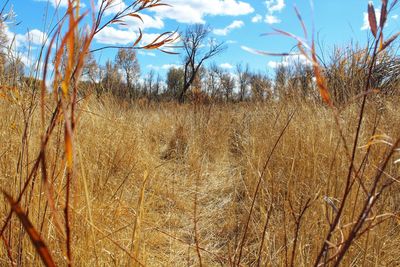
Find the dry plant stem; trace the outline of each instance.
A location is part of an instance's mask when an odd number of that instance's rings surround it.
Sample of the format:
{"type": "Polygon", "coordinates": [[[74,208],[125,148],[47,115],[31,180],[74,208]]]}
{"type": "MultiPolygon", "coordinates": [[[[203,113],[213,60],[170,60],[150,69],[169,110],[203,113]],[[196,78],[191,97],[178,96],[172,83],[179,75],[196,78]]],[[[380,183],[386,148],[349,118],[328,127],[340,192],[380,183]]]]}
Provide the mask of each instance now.
{"type": "MultiPolygon", "coordinates": [[[[357,147],[360,136],[361,128],[364,116],[367,97],[366,93],[363,97],[358,119],[357,127],[354,139],[352,154],[351,160],[346,181],[345,188],[340,206],[332,224],[331,224],[327,235],[325,239],[321,249],[318,255],[314,264],[314,267],[318,266],[323,256],[326,252],[332,235],[338,224],[342,215],[342,213],[345,207],[346,201],[350,193],[352,185],[352,173],[354,166],[357,147]]],[[[364,91],[367,92],[369,91],[371,84],[371,80],[374,66],[376,60],[379,43],[379,38],[377,38],[372,54],[372,57],[368,72],[366,79],[366,83],[364,91]]]]}
{"type": "Polygon", "coordinates": [[[10,247],[7,240],[6,240],[4,236],[1,236],[3,242],[5,246],[7,253],[7,255],[10,261],[10,265],[13,266],[17,266],[14,260],[13,260],[11,248],[10,247]]]}
{"type": "Polygon", "coordinates": [[[72,266],[72,260],[71,241],[71,236],[70,219],[69,208],[70,192],[71,178],[72,174],[69,170],[67,173],[66,190],[66,199],[64,211],[65,221],[66,242],[67,254],[67,264],[68,266],[72,266]]]}
{"type": "Polygon", "coordinates": [[[0,10],[0,15],[3,15],[4,11],[8,4],[10,0],[6,0],[2,7],[1,12],[0,10]]]}
{"type": "MultiPolygon", "coordinates": [[[[57,84],[61,83],[61,109],[64,116],[64,125],[65,157],[67,164],[66,186],[64,214],[66,239],[67,257],[67,263],[70,267],[72,263],[71,236],[71,219],[69,210],[70,206],[71,190],[72,183],[74,180],[74,142],[73,142],[76,119],[75,113],[77,102],[78,88],[79,78],[81,75],[85,57],[90,49],[89,48],[94,36],[107,26],[112,23],[116,22],[126,16],[134,16],[138,11],[155,6],[163,5],[158,0],[146,1],[134,1],[123,10],[117,13],[113,19],[107,21],[101,26],[103,15],[106,10],[113,2],[104,0],[100,3],[100,8],[97,14],[97,20],[94,11],[92,14],[93,24],[90,33],[83,38],[83,42],[79,39],[78,28],[80,21],[84,18],[87,13],[79,16],[79,1],[77,1],[78,7],[73,7],[73,1],[68,1],[68,8],[65,18],[69,17],[69,24],[66,34],[62,37],[61,45],[56,52],[55,63],[55,73],[54,86],[55,92],[58,96],[57,84]],[[67,63],[64,76],[60,71],[61,59],[64,52],[67,52],[67,63]],[[134,9],[138,6],[138,9],[130,13],[126,13],[129,9],[134,9]],[[75,53],[79,53],[78,59],[75,59],[75,53]],[[77,48],[76,46],[82,44],[82,46],[77,48]],[[72,96],[68,93],[72,90],[72,96]]],[[[173,41],[171,35],[164,33],[145,48],[152,49],[156,49],[169,42],[173,41]]],[[[42,123],[44,126],[44,103],[45,87],[43,82],[42,91],[42,123]]],[[[43,81],[46,77],[50,53],[50,48],[46,57],[43,81]]],[[[63,19],[56,33],[60,32],[64,21],[63,19]]],[[[50,47],[51,47],[56,37],[55,33],[51,41],[50,47]]],[[[140,41],[141,35],[133,46],[134,47],[140,41]]]]}
{"type": "Polygon", "coordinates": [[[394,181],[391,181],[383,185],[381,189],[376,193],[377,188],[380,181],[386,168],[396,149],[400,143],[400,137],[394,144],[383,162],[381,167],[379,168],[377,173],[374,179],[374,182],[372,187],[367,198],[364,203],[364,206],[358,217],[357,222],[352,229],[346,241],[338,254],[337,259],[334,265],[335,267],[339,265],[345,254],[349,248],[364,224],[374,205],[383,193],[385,189],[389,187],[394,181]]]}
{"type": "Polygon", "coordinates": [[[262,261],[262,253],[264,245],[266,232],[267,230],[270,219],[272,212],[272,204],[268,207],[267,216],[265,224],[264,224],[262,236],[260,245],[259,250],[257,262],[257,267],[259,267],[262,261]]]}
{"type": "MultiPolygon", "coordinates": [[[[358,175],[361,171],[361,174],[359,184],[358,188],[357,188],[355,204],[356,202],[357,204],[359,195],[360,187],[362,186],[364,190],[365,193],[368,193],[365,188],[364,184],[362,183],[362,179],[364,175],[365,170],[367,166],[368,157],[369,157],[371,150],[371,146],[369,146],[365,154],[361,164],[357,172],[358,175]]],[[[374,125],[371,135],[372,136],[374,136],[376,132],[379,123],[378,114],[376,111],[374,125]]],[[[356,209],[356,205],[354,205],[351,217],[351,221],[355,220],[354,219],[356,209]]]]}
{"type": "Polygon", "coordinates": [[[18,203],[13,200],[11,196],[4,192],[3,193],[7,199],[10,203],[13,211],[16,213],[22,224],[29,236],[31,240],[31,241],[40,257],[41,257],[43,264],[48,267],[55,267],[55,264],[46,245],[43,241],[40,235],[39,235],[27,216],[22,210],[18,203]]]}
{"type": "Polygon", "coordinates": [[[287,129],[294,116],[295,112],[295,110],[290,116],[287,122],[284,127],[281,131],[270,153],[269,154],[267,159],[260,174],[252,200],[252,201],[248,217],[247,218],[242,239],[240,245],[239,244],[240,247],[239,254],[237,262],[237,266],[240,266],[243,248],[245,244],[248,229],[255,203],[259,190],[261,183],[268,165],[279,143],[287,129]]]}
{"type": "MultiPolygon", "coordinates": [[[[285,254],[284,260],[285,258],[285,266],[289,266],[288,263],[288,247],[289,245],[287,233],[287,223],[286,214],[286,210],[285,207],[282,211],[283,215],[283,233],[284,231],[283,240],[283,245],[285,254]]],[[[285,201],[287,198],[287,194],[285,194],[285,201]]],[[[284,204],[285,206],[285,203],[284,204]]]]}
{"type": "MultiPolygon", "coordinates": [[[[106,234],[100,229],[94,225],[91,225],[95,230],[102,234],[103,234],[104,238],[105,238],[111,242],[117,247],[127,254],[133,260],[141,266],[144,267],[145,265],[141,263],[138,259],[136,259],[134,255],[133,255],[126,249],[117,242],[110,237],[111,234],[112,236],[112,233],[106,234]]],[[[85,220],[88,222],[87,223],[91,224],[89,220],[85,220]]],[[[74,211],[73,209],[72,211],[74,211]]]]}
{"type": "MultiPolygon", "coordinates": [[[[138,237],[140,229],[141,229],[142,219],[144,210],[145,194],[146,185],[148,180],[148,175],[147,171],[146,171],[143,176],[143,180],[137,205],[137,213],[133,229],[131,244],[131,249],[134,256],[135,257],[131,259],[139,259],[139,245],[140,241],[138,237]]],[[[132,262],[130,266],[135,266],[132,262]]]]}
{"type": "MultiPolygon", "coordinates": [[[[45,160],[45,148],[50,138],[50,136],[56,124],[56,122],[59,112],[59,106],[58,104],[55,110],[52,115],[51,122],[46,132],[46,134],[42,139],[41,152],[40,152],[38,157],[35,161],[35,163],[28,177],[20,191],[19,195],[17,199],[16,204],[19,204],[26,190],[27,190],[30,183],[32,180],[32,186],[34,185],[35,177],[36,179],[37,172],[42,161],[45,160]]],[[[3,234],[7,226],[10,221],[12,216],[13,210],[11,210],[6,218],[6,219],[0,232],[0,236],[3,236],[3,234]]],[[[30,203],[29,201],[26,203],[30,203]]]]}
{"type": "Polygon", "coordinates": [[[295,256],[297,244],[299,236],[300,226],[301,228],[301,222],[304,215],[306,211],[310,206],[311,198],[309,198],[306,202],[304,206],[300,211],[298,216],[296,216],[292,205],[290,199],[289,202],[290,207],[292,215],[292,216],[295,222],[295,227],[294,240],[291,257],[291,261],[290,266],[292,267],[296,266],[294,265],[295,261],[295,256]]]}
{"type": "MultiPolygon", "coordinates": [[[[39,155],[35,161],[34,165],[24,185],[21,190],[20,194],[15,202],[18,203],[20,202],[27,188],[31,181],[31,180],[35,178],[40,165],[41,161],[43,158],[47,144],[50,139],[50,136],[56,124],[57,119],[60,111],[60,101],[52,115],[51,122],[44,136],[41,147],[41,151],[39,155]]],[[[4,223],[0,231],[0,236],[3,236],[3,234],[11,218],[13,211],[11,210],[6,218],[4,223]]]]}
{"type": "MultiPolygon", "coordinates": [[[[231,258],[229,256],[228,259],[227,259],[219,255],[204,248],[199,246],[198,249],[209,254],[217,259],[222,266],[224,262],[232,262],[231,258]]],[[[189,246],[189,248],[197,249],[196,247],[179,238],[172,235],[160,229],[156,228],[153,229],[167,236],[184,244],[189,246]]],[[[234,266],[233,263],[232,266],[234,266]]]]}
{"type": "Polygon", "coordinates": [[[197,175],[196,175],[194,203],[194,214],[193,218],[194,228],[194,235],[196,247],[196,250],[199,262],[199,266],[201,267],[203,266],[202,261],[201,253],[199,247],[200,247],[198,233],[198,225],[197,227],[198,219],[197,215],[198,201],[198,194],[200,174],[201,170],[199,170],[197,175]]]}

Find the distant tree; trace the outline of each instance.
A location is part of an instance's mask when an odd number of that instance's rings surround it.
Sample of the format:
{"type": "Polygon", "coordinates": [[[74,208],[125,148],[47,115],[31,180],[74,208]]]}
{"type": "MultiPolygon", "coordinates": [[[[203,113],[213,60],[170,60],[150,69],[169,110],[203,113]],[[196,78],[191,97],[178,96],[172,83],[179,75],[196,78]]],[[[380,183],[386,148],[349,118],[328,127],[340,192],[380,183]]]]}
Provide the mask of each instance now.
{"type": "Polygon", "coordinates": [[[101,93],[100,78],[100,68],[97,63],[93,55],[93,54],[90,53],[86,55],[82,72],[81,79],[82,79],[80,93],[84,95],[89,94],[94,91],[95,91],[98,97],[101,93]]]}
{"type": "Polygon", "coordinates": [[[251,75],[248,64],[247,63],[245,67],[242,66],[242,64],[237,64],[236,67],[236,71],[238,84],[239,92],[239,101],[243,101],[245,99],[250,82],[251,75]]]}
{"type": "Polygon", "coordinates": [[[105,67],[103,69],[102,86],[104,89],[103,91],[109,92],[117,96],[124,97],[124,91],[123,91],[121,82],[122,78],[119,72],[118,73],[118,68],[112,61],[108,60],[106,63],[105,67]]]}
{"type": "Polygon", "coordinates": [[[235,81],[231,74],[227,72],[221,72],[220,75],[220,84],[221,88],[224,93],[226,103],[232,99],[233,90],[235,86],[235,81]]]}
{"type": "Polygon", "coordinates": [[[120,69],[124,72],[126,85],[127,85],[128,91],[132,93],[134,89],[134,85],[138,79],[140,75],[140,66],[137,58],[136,51],[132,49],[122,48],[120,48],[117,53],[116,58],[116,63],[120,69]]]}
{"type": "Polygon", "coordinates": [[[185,53],[184,62],[184,80],[183,87],[179,95],[179,102],[183,104],[185,94],[192,84],[195,79],[197,74],[201,67],[204,62],[209,59],[222,52],[225,48],[224,44],[222,43],[215,42],[215,40],[211,40],[208,45],[204,43],[207,39],[210,32],[210,29],[203,25],[199,24],[188,27],[186,31],[182,36],[183,45],[185,53]]]}
{"type": "Polygon", "coordinates": [[[92,53],[89,53],[86,57],[82,73],[82,77],[83,77],[87,80],[88,80],[94,84],[98,83],[100,78],[100,69],[92,53]]]}
{"type": "Polygon", "coordinates": [[[263,100],[265,100],[271,93],[271,83],[267,76],[259,73],[257,74],[252,74],[250,82],[252,94],[253,99],[258,101],[263,100]]]}
{"type": "Polygon", "coordinates": [[[192,88],[197,90],[198,91],[202,91],[203,86],[203,82],[206,71],[207,70],[203,67],[200,67],[196,74],[194,78],[191,86],[192,88]]]}
{"type": "Polygon", "coordinates": [[[222,71],[216,64],[212,64],[208,70],[207,69],[206,86],[206,90],[207,92],[213,100],[218,100],[223,97],[221,97],[220,75],[222,71]]]}
{"type": "Polygon", "coordinates": [[[289,71],[287,67],[281,64],[279,64],[275,69],[275,77],[274,94],[277,96],[281,97],[285,97],[288,93],[287,87],[288,81],[289,71]]]}
{"type": "Polygon", "coordinates": [[[300,95],[300,96],[305,98],[309,97],[312,93],[313,89],[313,71],[312,66],[308,64],[304,64],[303,62],[295,62],[293,66],[294,70],[293,69],[293,74],[291,78],[291,86],[295,91],[296,95],[300,95]]]}
{"type": "Polygon", "coordinates": [[[173,97],[174,98],[178,97],[178,96],[181,91],[183,87],[184,81],[184,73],[183,69],[179,68],[173,68],[175,67],[171,68],[170,68],[167,74],[167,82],[166,80],[167,86],[167,93],[168,95],[173,97]]]}
{"type": "Polygon", "coordinates": [[[155,99],[158,100],[160,94],[162,90],[162,78],[160,74],[158,72],[157,77],[155,81],[153,92],[152,94],[155,99]]]}
{"type": "Polygon", "coordinates": [[[4,74],[6,62],[6,52],[8,41],[7,34],[6,36],[5,29],[5,25],[2,19],[0,17],[0,81],[2,81],[2,77],[4,77],[4,74]]]}
{"type": "Polygon", "coordinates": [[[22,81],[24,76],[25,68],[25,66],[21,59],[18,55],[14,57],[12,54],[12,56],[8,58],[7,64],[5,65],[4,72],[7,80],[10,85],[15,86],[19,85],[22,81]]]}
{"type": "Polygon", "coordinates": [[[144,91],[143,93],[145,97],[150,98],[152,98],[151,97],[155,83],[155,72],[152,68],[146,76],[144,84],[144,91]]]}

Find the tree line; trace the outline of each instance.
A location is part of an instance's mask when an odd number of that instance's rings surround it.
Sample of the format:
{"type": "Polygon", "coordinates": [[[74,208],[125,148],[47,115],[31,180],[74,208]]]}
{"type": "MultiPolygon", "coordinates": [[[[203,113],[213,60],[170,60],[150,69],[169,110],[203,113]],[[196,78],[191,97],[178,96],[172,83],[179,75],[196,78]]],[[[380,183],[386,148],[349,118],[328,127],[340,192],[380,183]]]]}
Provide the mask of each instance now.
{"type": "Polygon", "coordinates": [[[227,69],[213,63],[206,65],[212,59],[226,50],[227,46],[223,43],[209,38],[210,28],[204,25],[194,25],[188,27],[185,32],[181,34],[181,40],[180,53],[182,57],[181,65],[172,67],[168,70],[165,77],[161,76],[152,69],[140,79],[140,66],[137,56],[136,51],[128,48],[119,48],[113,61],[109,60],[102,66],[98,66],[92,54],[88,56],[83,77],[86,77],[86,85],[92,88],[98,94],[107,93],[124,98],[145,98],[156,101],[165,100],[182,102],[195,100],[221,102],[260,101],[280,97],[289,93],[289,87],[300,86],[304,95],[310,95],[314,88],[312,77],[312,69],[310,65],[297,62],[292,66],[281,64],[275,69],[275,78],[271,78],[267,72],[252,72],[248,64],[239,63],[227,69]]]}
{"type": "MultiPolygon", "coordinates": [[[[99,96],[106,93],[125,99],[138,99],[145,98],[151,101],[176,101],[182,103],[186,101],[219,102],[262,101],[270,99],[304,98],[313,99],[319,99],[313,74],[312,65],[303,60],[284,61],[277,63],[271,76],[266,72],[252,72],[248,64],[239,63],[229,69],[223,68],[214,63],[208,64],[215,57],[226,50],[227,45],[210,38],[210,28],[204,25],[191,25],[181,35],[180,54],[182,58],[181,65],[169,69],[164,77],[152,69],[146,75],[142,75],[136,51],[130,48],[122,47],[117,50],[114,60],[108,59],[104,65],[99,65],[93,54],[87,55],[83,72],[81,85],[83,94],[95,94],[99,96]]],[[[329,55],[321,58],[329,89],[333,99],[336,103],[345,103],[359,94],[364,85],[366,71],[370,58],[366,57],[368,49],[349,46],[345,48],[336,47],[329,55]]],[[[0,20],[0,85],[18,86],[22,83],[32,82],[35,78],[26,77],[24,64],[20,58],[7,50],[8,39],[4,31],[4,25],[0,20]]],[[[383,91],[388,94],[398,93],[400,77],[399,58],[396,53],[386,52],[379,55],[380,60],[374,71],[374,87],[383,91]]]]}

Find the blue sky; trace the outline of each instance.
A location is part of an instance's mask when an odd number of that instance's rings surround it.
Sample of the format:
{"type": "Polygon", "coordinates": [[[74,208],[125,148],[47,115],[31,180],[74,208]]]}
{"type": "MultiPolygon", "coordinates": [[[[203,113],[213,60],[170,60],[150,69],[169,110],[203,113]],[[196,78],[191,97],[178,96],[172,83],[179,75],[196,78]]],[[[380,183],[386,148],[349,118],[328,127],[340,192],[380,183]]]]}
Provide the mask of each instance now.
{"type": "MultiPolygon", "coordinates": [[[[166,31],[178,29],[183,31],[189,24],[200,23],[208,24],[213,30],[210,37],[227,43],[228,49],[222,54],[214,58],[213,62],[233,72],[236,63],[249,64],[252,70],[273,73],[274,67],[281,62],[289,60],[276,57],[267,57],[253,54],[248,51],[247,47],[271,52],[287,52],[296,44],[286,37],[273,35],[265,36],[259,36],[264,33],[272,32],[273,28],[281,29],[301,35],[301,28],[294,11],[294,6],[298,7],[310,31],[313,17],[315,22],[315,30],[324,49],[328,51],[335,45],[345,45],[351,41],[364,44],[370,36],[365,16],[368,0],[315,0],[313,13],[310,1],[305,0],[165,0],[163,2],[171,4],[171,7],[159,7],[151,11],[143,13],[144,24],[133,18],[128,22],[128,26],[117,25],[107,28],[96,37],[94,47],[99,47],[109,45],[128,45],[133,43],[138,33],[138,27],[142,28],[144,33],[144,42],[152,40],[157,34],[166,31]]],[[[12,7],[17,25],[8,25],[8,36],[15,36],[17,49],[28,64],[34,62],[36,48],[41,42],[51,24],[51,17],[55,12],[60,15],[65,11],[66,0],[11,0],[8,8],[12,7]],[[59,1],[58,10],[54,9],[59,1]],[[28,45],[31,49],[28,56],[28,45]]],[[[143,75],[152,69],[164,74],[170,66],[179,65],[182,60],[182,56],[171,55],[152,50],[150,51],[137,51],[143,75]]],[[[399,10],[394,10],[388,22],[388,31],[393,32],[400,29],[399,10]]],[[[109,58],[114,58],[116,50],[104,50],[95,54],[95,58],[102,62],[109,58]]],[[[115,5],[107,12],[111,15],[120,8],[129,3],[129,0],[114,0],[115,5]]],[[[90,8],[90,1],[82,0],[84,10],[90,8]]],[[[380,0],[375,0],[375,8],[379,8],[380,0]]]]}

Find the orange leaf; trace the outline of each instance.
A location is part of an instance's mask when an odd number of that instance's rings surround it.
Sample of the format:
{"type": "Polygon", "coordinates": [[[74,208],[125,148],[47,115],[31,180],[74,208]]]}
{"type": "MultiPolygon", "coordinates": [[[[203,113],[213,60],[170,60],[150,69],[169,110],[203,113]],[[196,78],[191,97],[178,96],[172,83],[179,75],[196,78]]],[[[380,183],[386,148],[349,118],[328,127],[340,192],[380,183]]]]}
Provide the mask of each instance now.
{"type": "Polygon", "coordinates": [[[384,50],[386,48],[394,41],[399,37],[400,33],[400,32],[397,32],[397,33],[393,35],[384,42],[383,43],[381,46],[380,50],[384,50]]]}
{"type": "Polygon", "coordinates": [[[118,23],[122,23],[125,21],[118,19],[114,20],[111,21],[112,24],[118,23]]]}
{"type": "Polygon", "coordinates": [[[319,91],[322,98],[324,102],[328,104],[329,106],[333,106],[328,89],[325,77],[323,75],[320,68],[315,50],[315,45],[313,41],[312,45],[312,49],[311,54],[312,52],[313,67],[314,73],[319,91]]]}
{"type": "Polygon", "coordinates": [[[144,23],[144,22],[141,16],[139,15],[134,13],[130,13],[129,15],[128,13],[128,16],[135,17],[139,19],[144,23]]]}
{"type": "Polygon", "coordinates": [[[380,19],[380,28],[382,29],[384,26],[387,19],[387,12],[388,14],[387,7],[387,0],[382,0],[381,14],[380,19]]]}
{"type": "Polygon", "coordinates": [[[139,27],[139,36],[133,45],[134,48],[138,43],[139,43],[142,38],[143,35],[141,30],[139,27]]]}
{"type": "Polygon", "coordinates": [[[376,38],[377,34],[377,23],[375,10],[372,2],[369,2],[368,7],[368,15],[369,23],[371,30],[372,33],[375,38],[376,38]]]}

